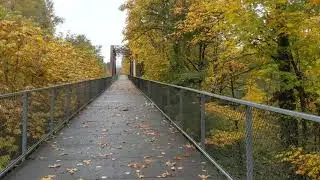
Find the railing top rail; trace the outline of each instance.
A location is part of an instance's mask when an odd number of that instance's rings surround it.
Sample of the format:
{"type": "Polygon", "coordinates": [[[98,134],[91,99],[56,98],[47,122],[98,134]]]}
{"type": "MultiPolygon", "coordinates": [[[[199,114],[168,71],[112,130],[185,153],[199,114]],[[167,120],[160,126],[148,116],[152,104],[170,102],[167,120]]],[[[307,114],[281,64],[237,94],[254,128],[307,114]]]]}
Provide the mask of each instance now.
{"type": "Polygon", "coordinates": [[[179,86],[171,84],[169,84],[157,81],[145,79],[144,78],[134,77],[135,78],[159,84],[176,88],[182,90],[189,91],[200,94],[208,96],[227,101],[235,103],[252,107],[259,109],[273,112],[281,114],[286,115],[292,116],[320,123],[320,116],[313,115],[300,112],[293,111],[275,107],[256,103],[244,100],[228,97],[215,94],[190,88],[186,87],[179,86]]]}
{"type": "Polygon", "coordinates": [[[0,99],[6,98],[14,96],[20,96],[24,94],[25,93],[36,92],[50,89],[54,88],[58,88],[67,86],[72,85],[83,83],[85,82],[98,80],[110,78],[111,77],[104,77],[102,78],[92,79],[80,81],[77,82],[67,83],[51,86],[41,88],[37,88],[28,90],[20,91],[21,92],[16,92],[5,94],[0,94],[0,99]]]}

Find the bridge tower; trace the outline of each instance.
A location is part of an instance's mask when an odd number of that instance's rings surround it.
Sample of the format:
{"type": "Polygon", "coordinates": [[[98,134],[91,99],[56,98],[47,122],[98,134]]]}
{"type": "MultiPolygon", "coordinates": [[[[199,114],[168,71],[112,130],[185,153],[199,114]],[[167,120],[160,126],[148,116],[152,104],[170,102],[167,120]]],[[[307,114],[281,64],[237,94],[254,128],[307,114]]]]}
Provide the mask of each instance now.
{"type": "Polygon", "coordinates": [[[135,60],[131,60],[130,63],[130,75],[134,77],[136,77],[137,73],[136,72],[136,61],[135,60]]]}
{"type": "Polygon", "coordinates": [[[115,45],[111,45],[110,52],[110,72],[113,77],[116,76],[117,72],[116,71],[116,60],[117,54],[116,50],[115,45]]]}

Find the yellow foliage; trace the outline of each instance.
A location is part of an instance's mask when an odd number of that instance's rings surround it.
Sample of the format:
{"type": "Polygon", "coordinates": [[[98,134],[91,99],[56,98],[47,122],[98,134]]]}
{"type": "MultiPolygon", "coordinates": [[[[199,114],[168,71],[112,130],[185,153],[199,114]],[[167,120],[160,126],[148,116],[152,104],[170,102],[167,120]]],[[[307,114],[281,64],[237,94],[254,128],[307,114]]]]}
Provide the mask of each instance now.
{"type": "Polygon", "coordinates": [[[61,39],[46,34],[38,27],[34,25],[31,21],[20,18],[16,20],[4,20],[0,21],[0,45],[1,60],[0,63],[0,92],[2,93],[22,90],[28,88],[41,87],[64,82],[72,82],[87,79],[91,79],[101,77],[103,74],[103,67],[97,56],[93,52],[80,50],[61,39]]]}
{"type": "Polygon", "coordinates": [[[296,171],[296,174],[300,175],[307,176],[315,180],[316,180],[320,179],[320,153],[318,152],[312,152],[308,153],[303,150],[303,148],[291,148],[291,150],[283,153],[278,156],[281,160],[283,162],[287,162],[291,163],[294,167],[296,171]]]}
{"type": "Polygon", "coordinates": [[[247,87],[247,91],[246,95],[243,99],[254,102],[258,103],[262,103],[266,102],[267,98],[266,100],[266,93],[257,87],[257,84],[254,82],[248,82],[247,87]]]}
{"type": "Polygon", "coordinates": [[[231,132],[217,130],[214,132],[214,136],[211,137],[206,139],[206,144],[213,145],[220,147],[224,147],[230,145],[231,145],[236,142],[243,140],[245,134],[242,132],[237,131],[231,132]]]}
{"type": "MultiPolygon", "coordinates": [[[[0,94],[53,85],[69,82],[98,78],[104,76],[104,68],[102,63],[97,54],[90,48],[80,48],[61,38],[57,38],[43,30],[32,21],[19,16],[8,14],[3,17],[1,15],[5,14],[0,7],[0,94]]],[[[21,96],[18,96],[0,100],[0,149],[1,153],[0,158],[0,170],[4,168],[10,162],[11,157],[15,157],[19,149],[18,145],[21,139],[21,96]]],[[[50,106],[48,98],[50,92],[46,91],[41,91],[31,94],[29,99],[28,136],[31,140],[36,140],[42,137],[46,132],[48,123],[50,106]]],[[[58,108],[63,107],[65,100],[64,96],[59,97],[66,93],[61,91],[57,99],[57,109],[55,115],[63,116],[65,112],[58,108]]],[[[71,103],[74,106],[74,96],[71,103]]]]}
{"type": "MultiPolygon", "coordinates": [[[[237,124],[238,127],[233,127],[232,130],[224,131],[218,130],[214,130],[213,135],[208,139],[208,143],[217,145],[223,147],[227,145],[230,145],[244,138],[246,120],[245,122],[245,114],[243,110],[238,110],[234,109],[230,106],[226,105],[220,105],[216,103],[211,102],[206,104],[206,111],[207,113],[223,117],[227,121],[237,124]]],[[[257,137],[264,136],[269,133],[271,129],[275,129],[270,122],[271,122],[271,117],[270,119],[261,112],[257,111],[254,111],[253,116],[253,136],[257,137]]]]}

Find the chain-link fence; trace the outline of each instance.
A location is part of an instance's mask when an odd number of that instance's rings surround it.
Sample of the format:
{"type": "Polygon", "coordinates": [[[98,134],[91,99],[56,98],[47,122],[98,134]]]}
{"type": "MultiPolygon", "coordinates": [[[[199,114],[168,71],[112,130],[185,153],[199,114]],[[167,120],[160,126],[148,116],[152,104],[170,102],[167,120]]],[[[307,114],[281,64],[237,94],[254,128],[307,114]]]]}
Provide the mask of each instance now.
{"type": "Polygon", "coordinates": [[[0,95],[0,178],[21,161],[41,143],[45,140],[52,134],[56,133],[65,124],[89,103],[95,98],[109,87],[112,83],[112,77],[85,81],[46,88],[38,89],[10,94],[0,95]]]}
{"type": "Polygon", "coordinates": [[[316,116],[282,109],[217,95],[192,89],[134,77],[130,77],[131,81],[148,97],[152,100],[155,104],[190,141],[229,179],[320,179],[320,117],[316,116]]]}

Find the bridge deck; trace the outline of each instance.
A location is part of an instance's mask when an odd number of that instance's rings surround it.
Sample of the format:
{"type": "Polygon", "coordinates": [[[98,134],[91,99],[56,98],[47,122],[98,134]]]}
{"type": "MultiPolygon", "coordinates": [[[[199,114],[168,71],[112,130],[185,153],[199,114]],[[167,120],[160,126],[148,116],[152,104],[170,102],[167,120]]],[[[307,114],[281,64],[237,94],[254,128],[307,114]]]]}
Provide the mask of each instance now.
{"type": "Polygon", "coordinates": [[[202,155],[196,150],[187,146],[188,142],[179,132],[168,123],[158,110],[151,105],[137,89],[133,86],[129,80],[123,79],[114,83],[110,89],[105,92],[76,117],[70,124],[59,133],[55,139],[52,139],[43,145],[25,162],[11,173],[4,179],[31,180],[40,179],[49,175],[54,175],[54,179],[137,179],[139,176],[145,179],[156,179],[160,176],[170,179],[201,179],[198,175],[210,175],[210,179],[223,179],[216,169],[210,165],[202,155]],[[56,168],[49,168],[50,165],[57,166],[56,168]],[[73,175],[71,170],[76,170],[73,175]]]}

